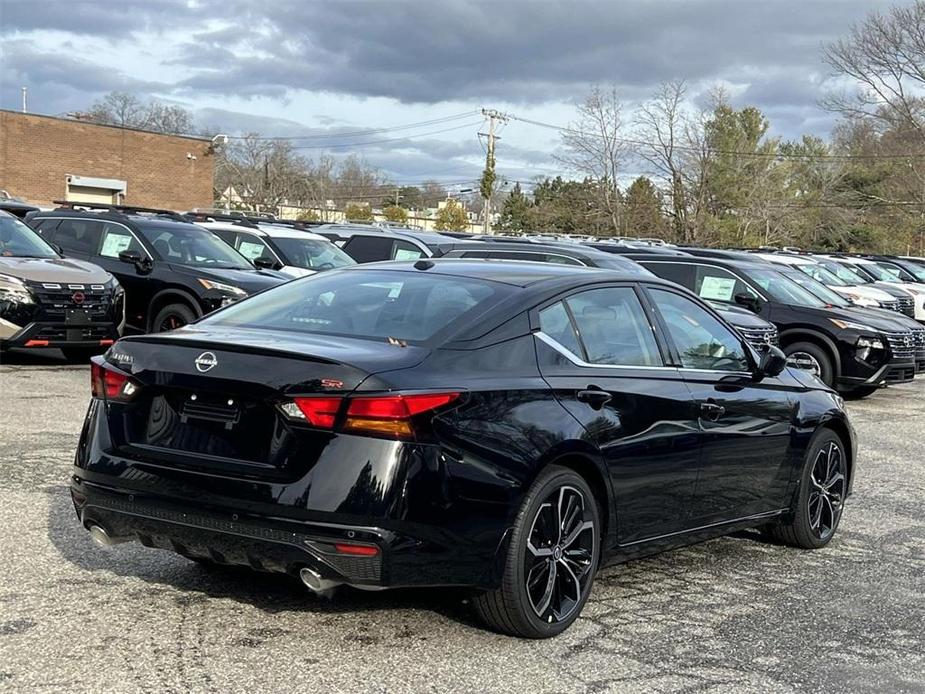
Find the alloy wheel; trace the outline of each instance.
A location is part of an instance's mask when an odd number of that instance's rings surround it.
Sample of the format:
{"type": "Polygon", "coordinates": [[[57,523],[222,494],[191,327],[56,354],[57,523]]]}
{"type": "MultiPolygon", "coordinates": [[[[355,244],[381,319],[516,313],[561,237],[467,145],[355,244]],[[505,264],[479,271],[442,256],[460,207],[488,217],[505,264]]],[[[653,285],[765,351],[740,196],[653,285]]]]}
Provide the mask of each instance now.
{"type": "Polygon", "coordinates": [[[807,509],[810,521],[810,528],[818,539],[827,540],[834,532],[843,509],[846,486],[844,454],[836,443],[830,441],[818,452],[810,474],[811,489],[807,499],[807,509]]]}
{"type": "Polygon", "coordinates": [[[528,599],[535,614],[544,622],[551,623],[568,619],[579,606],[592,578],[591,572],[596,550],[596,534],[589,506],[593,501],[587,500],[580,490],[572,486],[562,486],[552,492],[539,507],[531,525],[525,556],[524,574],[528,599]]]}

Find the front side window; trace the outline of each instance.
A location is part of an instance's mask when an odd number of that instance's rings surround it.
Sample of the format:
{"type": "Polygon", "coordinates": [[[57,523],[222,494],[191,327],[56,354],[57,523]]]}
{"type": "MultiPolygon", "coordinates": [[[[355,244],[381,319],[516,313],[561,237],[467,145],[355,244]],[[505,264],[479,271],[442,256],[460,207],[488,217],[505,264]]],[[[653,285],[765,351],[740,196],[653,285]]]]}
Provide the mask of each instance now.
{"type": "Polygon", "coordinates": [[[587,362],[594,364],[638,366],[661,366],[662,362],[656,341],[650,324],[634,290],[628,287],[616,287],[591,290],[571,296],[565,301],[574,319],[587,362]]]}
{"type": "Polygon", "coordinates": [[[240,232],[238,236],[237,249],[239,253],[252,262],[258,258],[265,257],[275,261],[275,256],[262,239],[253,235],[240,232]]]}
{"type": "Polygon", "coordinates": [[[506,285],[472,279],[430,274],[392,271],[348,271],[322,272],[304,279],[284,284],[222,310],[203,321],[213,325],[337,335],[373,339],[393,338],[413,342],[425,341],[441,330],[466,316],[481,312],[510,291],[506,285]]]}
{"type": "Polygon", "coordinates": [[[399,260],[415,260],[422,257],[424,255],[420,248],[409,242],[401,240],[396,240],[394,246],[392,253],[392,259],[399,260]]]}
{"type": "Polygon", "coordinates": [[[147,255],[142,246],[131,232],[123,226],[109,223],[104,223],[103,228],[103,238],[101,247],[99,252],[99,256],[118,259],[120,253],[124,251],[135,251],[143,256],[147,255]]]}
{"type": "Polygon", "coordinates": [[[668,331],[679,353],[682,366],[686,368],[716,371],[750,371],[750,365],[741,341],[731,330],[704,308],[690,299],[675,293],[659,289],[649,289],[652,300],[667,326],[668,331]]]}
{"type": "Polygon", "coordinates": [[[703,299],[731,303],[735,303],[734,297],[738,294],[745,294],[757,298],[756,294],[743,282],[730,272],[721,268],[709,266],[697,266],[693,291],[703,299]]]}

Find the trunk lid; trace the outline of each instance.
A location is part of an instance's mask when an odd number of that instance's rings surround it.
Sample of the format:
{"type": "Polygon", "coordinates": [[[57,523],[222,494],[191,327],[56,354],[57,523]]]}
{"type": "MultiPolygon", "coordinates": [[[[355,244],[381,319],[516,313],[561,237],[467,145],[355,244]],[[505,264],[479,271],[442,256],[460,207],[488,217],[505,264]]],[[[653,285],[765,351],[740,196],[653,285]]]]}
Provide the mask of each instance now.
{"type": "Polygon", "coordinates": [[[295,479],[306,473],[337,434],[309,427],[286,416],[280,408],[293,397],[313,394],[346,395],[365,382],[364,388],[380,389],[389,387],[375,378],[377,373],[416,365],[430,352],[422,347],[401,347],[375,341],[259,330],[205,329],[192,326],[170,334],[135,337],[120,340],[107,354],[106,361],[130,375],[140,388],[129,402],[108,404],[109,433],[119,455],[142,462],[205,472],[271,479],[295,479]]]}

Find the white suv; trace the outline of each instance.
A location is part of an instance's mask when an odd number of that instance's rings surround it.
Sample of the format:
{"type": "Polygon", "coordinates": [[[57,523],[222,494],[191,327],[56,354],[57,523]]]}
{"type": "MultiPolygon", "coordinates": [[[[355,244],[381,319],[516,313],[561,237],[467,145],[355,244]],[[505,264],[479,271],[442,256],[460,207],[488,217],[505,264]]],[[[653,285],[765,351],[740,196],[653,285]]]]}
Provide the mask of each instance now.
{"type": "Polygon", "coordinates": [[[336,245],[324,237],[278,221],[265,222],[243,217],[217,220],[211,215],[195,215],[195,223],[212,231],[258,267],[271,268],[295,278],[310,275],[320,271],[356,264],[354,260],[336,245]]]}

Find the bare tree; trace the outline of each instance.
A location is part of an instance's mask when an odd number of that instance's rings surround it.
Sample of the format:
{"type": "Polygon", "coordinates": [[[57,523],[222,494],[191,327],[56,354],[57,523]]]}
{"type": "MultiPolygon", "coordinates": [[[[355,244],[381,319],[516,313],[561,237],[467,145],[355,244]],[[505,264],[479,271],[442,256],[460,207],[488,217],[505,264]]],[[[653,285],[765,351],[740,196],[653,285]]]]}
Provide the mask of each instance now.
{"type": "Polygon", "coordinates": [[[561,136],[565,150],[554,157],[565,167],[597,181],[601,195],[600,204],[609,216],[614,232],[620,230],[620,210],[621,204],[617,180],[629,149],[622,136],[624,125],[622,117],[623,106],[615,87],[605,93],[596,85],[582,103],[577,106],[578,117],[561,136]]]}
{"type": "Polygon", "coordinates": [[[887,127],[901,126],[914,129],[925,141],[925,102],[922,97],[922,91],[925,87],[925,2],[917,0],[912,5],[892,8],[885,14],[871,13],[864,22],[853,26],[847,37],[837,40],[824,48],[823,58],[838,74],[851,78],[858,84],[855,93],[831,95],[823,102],[825,106],[848,117],[874,118],[887,127]]]}
{"type": "Polygon", "coordinates": [[[194,121],[191,113],[180,106],[164,104],[155,100],[146,103],[131,93],[114,91],[94,103],[90,109],[83,117],[93,122],[141,129],[170,134],[188,134],[194,131],[194,121]]]}
{"type": "Polygon", "coordinates": [[[686,84],[682,79],[661,83],[652,99],[641,106],[637,114],[637,125],[642,143],[636,151],[653,169],[654,174],[665,181],[670,197],[670,217],[675,238],[689,242],[689,224],[688,220],[689,206],[684,178],[686,165],[691,162],[689,143],[687,136],[693,122],[685,111],[686,84]]]}

